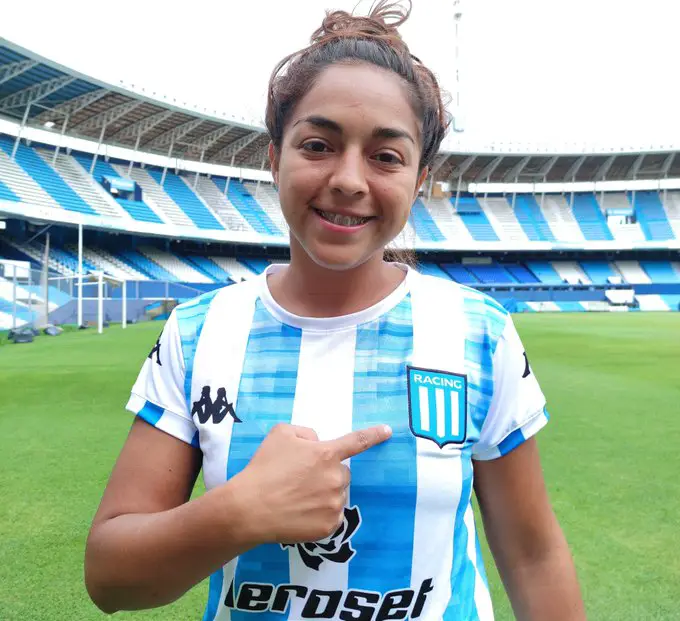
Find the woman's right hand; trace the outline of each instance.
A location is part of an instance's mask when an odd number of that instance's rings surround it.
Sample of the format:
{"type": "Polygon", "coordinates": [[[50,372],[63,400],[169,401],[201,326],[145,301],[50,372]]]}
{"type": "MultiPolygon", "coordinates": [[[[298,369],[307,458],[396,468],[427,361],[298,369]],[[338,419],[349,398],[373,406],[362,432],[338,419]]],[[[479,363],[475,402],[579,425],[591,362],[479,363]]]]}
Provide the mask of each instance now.
{"type": "Polygon", "coordinates": [[[264,543],[297,543],[318,541],[331,535],[342,523],[350,478],[350,470],[343,462],[387,440],[392,435],[389,427],[382,425],[352,432],[334,440],[320,441],[313,429],[280,423],[270,431],[244,470],[232,480],[247,500],[255,540],[264,543]]]}

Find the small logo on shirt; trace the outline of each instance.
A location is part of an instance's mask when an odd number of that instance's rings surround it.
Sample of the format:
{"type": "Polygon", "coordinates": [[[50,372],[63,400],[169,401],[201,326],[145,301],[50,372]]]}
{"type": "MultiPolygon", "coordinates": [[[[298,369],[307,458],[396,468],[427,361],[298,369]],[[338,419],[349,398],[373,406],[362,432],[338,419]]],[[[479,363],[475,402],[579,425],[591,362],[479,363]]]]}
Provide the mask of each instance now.
{"type": "Polygon", "coordinates": [[[523,355],[525,362],[525,368],[523,373],[522,378],[525,378],[529,376],[531,372],[530,367],[530,366],[526,352],[524,352],[523,355]]]}
{"type": "Polygon", "coordinates": [[[409,414],[409,425],[414,436],[432,440],[441,448],[448,444],[460,444],[465,442],[467,435],[467,379],[465,375],[408,366],[407,371],[409,414]]]}
{"type": "Polygon", "coordinates": [[[160,366],[162,366],[160,355],[161,342],[162,332],[158,337],[157,341],[148,355],[148,359],[152,359],[155,353],[156,355],[156,363],[160,366]]]}
{"type": "Polygon", "coordinates": [[[210,386],[203,386],[200,399],[193,403],[191,415],[197,415],[199,422],[204,424],[212,418],[213,424],[218,424],[222,422],[227,415],[231,416],[235,423],[241,423],[234,410],[233,404],[228,402],[226,395],[226,389],[223,387],[218,388],[215,401],[212,400],[210,386]]]}
{"type": "Polygon", "coordinates": [[[361,518],[358,506],[349,508],[345,507],[343,521],[335,532],[328,538],[315,542],[295,544],[281,544],[281,548],[296,547],[301,559],[306,566],[317,571],[324,561],[328,561],[336,563],[346,563],[355,555],[355,551],[351,546],[351,539],[361,524],[361,518]]]}

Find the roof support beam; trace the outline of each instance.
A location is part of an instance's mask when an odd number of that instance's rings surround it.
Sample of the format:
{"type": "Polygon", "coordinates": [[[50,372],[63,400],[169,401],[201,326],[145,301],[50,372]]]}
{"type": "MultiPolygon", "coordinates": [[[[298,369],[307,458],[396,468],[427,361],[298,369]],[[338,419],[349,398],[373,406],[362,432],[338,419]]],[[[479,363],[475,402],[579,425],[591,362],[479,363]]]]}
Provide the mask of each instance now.
{"type": "Polygon", "coordinates": [[[433,178],[439,170],[446,162],[449,158],[450,154],[448,153],[444,153],[436,156],[430,168],[429,175],[433,178]]]}
{"type": "Polygon", "coordinates": [[[146,149],[151,148],[159,148],[177,143],[182,137],[186,135],[204,122],[204,119],[193,119],[175,127],[170,130],[163,133],[144,144],[142,148],[146,149]]]}
{"type": "Polygon", "coordinates": [[[72,126],[71,131],[75,131],[81,133],[88,130],[103,128],[118,120],[142,105],[143,101],[134,100],[120,104],[93,116],[76,125],[72,126]]]}
{"type": "Polygon", "coordinates": [[[111,92],[106,89],[101,88],[84,94],[40,113],[36,118],[37,121],[44,122],[51,120],[56,120],[55,115],[68,117],[82,110],[111,92]]]}
{"type": "Polygon", "coordinates": [[[488,183],[492,174],[500,164],[504,156],[498,156],[488,163],[477,176],[474,180],[478,182],[484,180],[488,183]]]}
{"type": "Polygon", "coordinates": [[[109,136],[109,141],[120,141],[129,138],[137,138],[143,136],[146,132],[150,131],[170,117],[174,113],[169,110],[165,110],[151,116],[143,118],[125,127],[114,134],[109,136]]]}
{"type": "Polygon", "coordinates": [[[554,155],[542,166],[539,173],[542,177],[545,183],[549,174],[555,165],[560,156],[554,155]]]}
{"type": "Polygon", "coordinates": [[[668,176],[670,169],[676,157],[677,153],[677,152],[669,153],[665,159],[660,171],[663,176],[666,177],[668,176]]]}
{"type": "Polygon", "coordinates": [[[29,60],[18,61],[4,65],[0,67],[0,85],[22,74],[38,65],[38,63],[29,59],[29,60]]]}
{"type": "Polygon", "coordinates": [[[617,156],[611,154],[599,168],[596,173],[594,181],[604,181],[611,168],[614,163],[617,156]]]}
{"type": "Polygon", "coordinates": [[[636,180],[641,167],[645,157],[646,157],[646,154],[640,154],[635,160],[630,170],[629,170],[626,178],[636,180]]]}
{"type": "Polygon", "coordinates": [[[453,183],[454,180],[461,180],[463,175],[467,172],[474,162],[477,156],[473,155],[468,157],[455,167],[451,172],[450,182],[453,183]]]}
{"type": "Polygon", "coordinates": [[[221,139],[230,133],[235,128],[232,126],[226,125],[204,135],[192,142],[189,146],[201,151],[204,152],[209,149],[221,139]]]}
{"type": "Polygon", "coordinates": [[[584,163],[586,159],[585,155],[578,158],[572,165],[567,172],[565,176],[566,179],[570,179],[573,183],[574,182],[577,174],[584,163]]]}
{"type": "Polygon", "coordinates": [[[231,142],[212,157],[213,160],[218,161],[224,158],[235,156],[243,149],[249,145],[263,134],[260,132],[251,132],[236,140],[231,142]]]}
{"type": "Polygon", "coordinates": [[[18,107],[23,107],[34,104],[53,93],[70,84],[76,80],[76,77],[66,76],[62,76],[33,85],[0,100],[0,111],[4,111],[18,107]]]}
{"type": "Polygon", "coordinates": [[[521,173],[527,165],[531,158],[530,156],[525,156],[518,162],[513,166],[509,169],[502,179],[503,182],[514,182],[516,183],[521,173]]]}

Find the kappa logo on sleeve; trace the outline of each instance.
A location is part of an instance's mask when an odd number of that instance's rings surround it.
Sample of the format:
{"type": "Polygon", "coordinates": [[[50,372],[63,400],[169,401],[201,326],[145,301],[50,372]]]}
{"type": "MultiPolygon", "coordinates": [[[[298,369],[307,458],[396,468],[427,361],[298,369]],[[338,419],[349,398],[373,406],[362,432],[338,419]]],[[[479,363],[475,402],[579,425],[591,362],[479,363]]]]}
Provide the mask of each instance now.
{"type": "Polygon", "coordinates": [[[463,444],[467,437],[467,379],[466,375],[407,366],[409,420],[411,431],[415,436],[431,440],[441,448],[448,444],[463,444]]]}
{"type": "Polygon", "coordinates": [[[153,359],[154,354],[156,354],[156,363],[160,366],[162,366],[160,355],[162,331],[155,344],[148,355],[148,359],[153,359]]]}

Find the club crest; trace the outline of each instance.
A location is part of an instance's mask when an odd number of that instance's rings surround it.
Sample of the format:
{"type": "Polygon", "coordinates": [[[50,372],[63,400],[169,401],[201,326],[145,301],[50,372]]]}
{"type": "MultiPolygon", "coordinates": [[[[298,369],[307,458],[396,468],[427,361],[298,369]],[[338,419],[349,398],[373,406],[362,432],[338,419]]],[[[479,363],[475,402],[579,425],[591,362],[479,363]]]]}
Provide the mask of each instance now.
{"type": "Polygon", "coordinates": [[[409,419],[411,431],[415,436],[431,440],[441,448],[448,444],[463,444],[467,436],[467,379],[465,375],[434,370],[418,368],[409,366],[407,378],[408,385],[409,419]]]}

